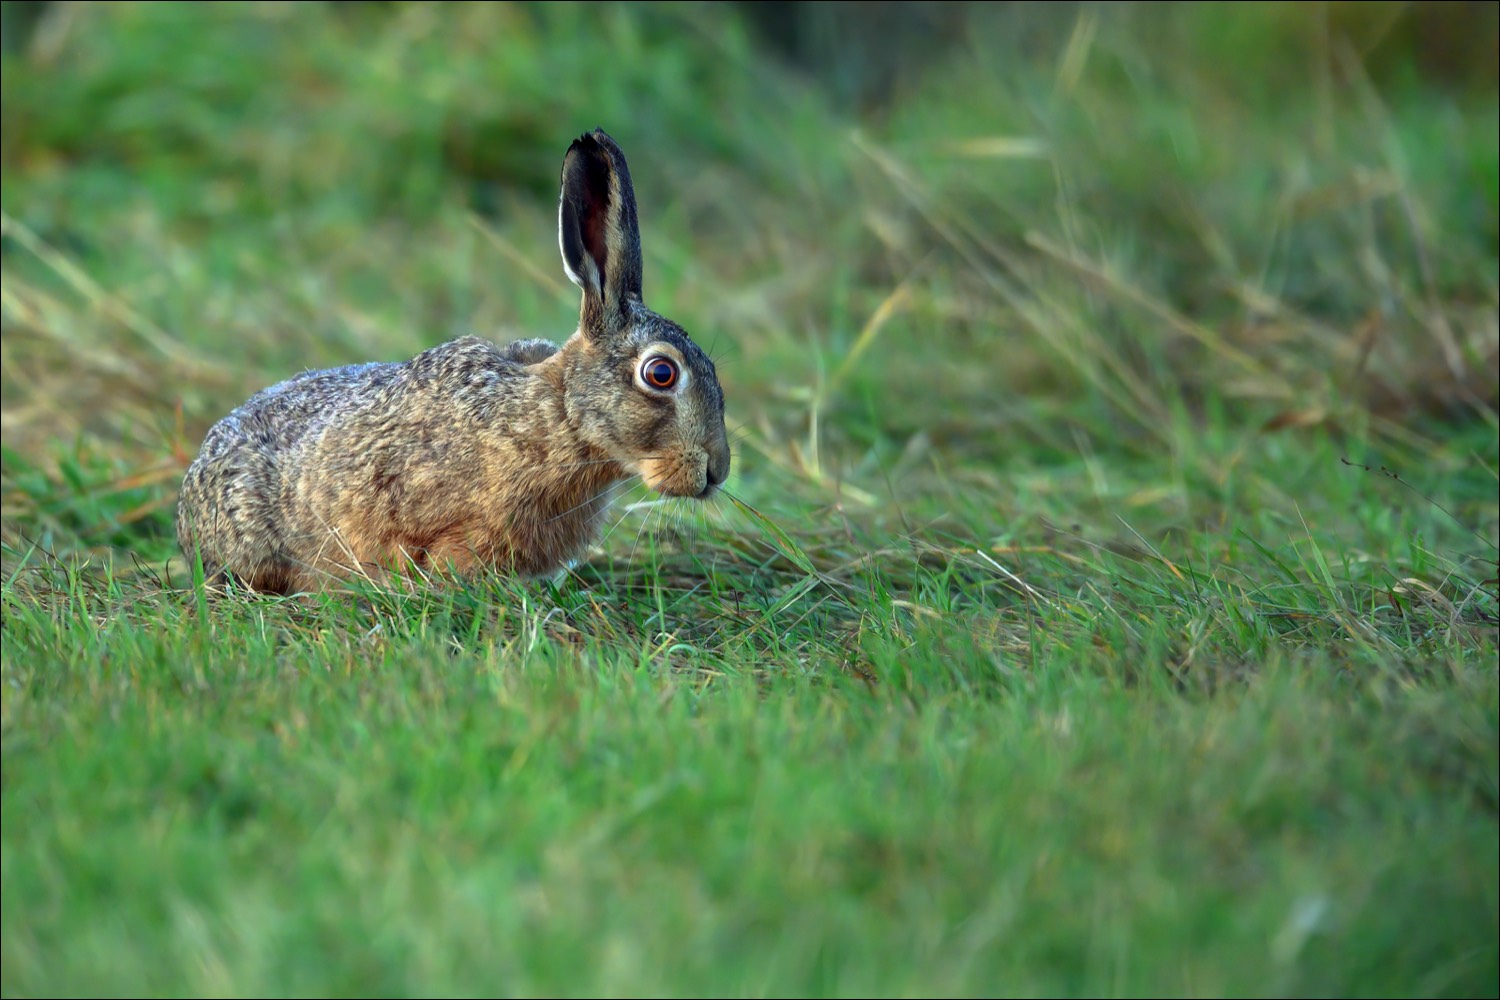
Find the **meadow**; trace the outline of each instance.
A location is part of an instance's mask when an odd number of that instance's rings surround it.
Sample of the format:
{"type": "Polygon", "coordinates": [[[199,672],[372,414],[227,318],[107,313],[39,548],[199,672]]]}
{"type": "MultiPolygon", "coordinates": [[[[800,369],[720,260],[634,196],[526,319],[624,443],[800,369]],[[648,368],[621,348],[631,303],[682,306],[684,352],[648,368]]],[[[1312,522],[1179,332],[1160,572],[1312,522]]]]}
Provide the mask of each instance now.
{"type": "Polygon", "coordinates": [[[813,58],[779,55],[740,4],[5,4],[1,296],[0,994],[67,995],[1193,995],[1493,996],[1500,991],[1500,706],[1497,659],[1500,109],[1489,6],[1444,5],[1479,56],[1423,55],[1420,5],[1000,5],[967,13],[928,60],[887,64],[850,21],[813,58]],[[175,549],[176,488],[210,424],[255,391],[305,368],[403,358],[457,335],[566,338],[579,320],[555,236],[558,169],[570,139],[597,125],[626,149],[640,205],[647,300],[713,353],[725,390],[734,461],[726,496],[707,506],[628,492],[596,552],[557,580],[430,577],[289,598],[207,591],[175,549]]]}

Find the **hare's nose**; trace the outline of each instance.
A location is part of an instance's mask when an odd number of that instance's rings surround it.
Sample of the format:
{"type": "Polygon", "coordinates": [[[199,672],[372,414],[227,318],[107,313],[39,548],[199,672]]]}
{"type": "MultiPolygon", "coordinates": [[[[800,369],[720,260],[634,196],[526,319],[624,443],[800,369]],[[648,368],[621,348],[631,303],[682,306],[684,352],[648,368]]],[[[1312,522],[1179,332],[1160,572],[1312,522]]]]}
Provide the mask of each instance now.
{"type": "Polygon", "coordinates": [[[708,449],[707,476],[708,484],[715,487],[720,486],[727,480],[730,468],[730,452],[726,438],[722,434],[708,449]]]}

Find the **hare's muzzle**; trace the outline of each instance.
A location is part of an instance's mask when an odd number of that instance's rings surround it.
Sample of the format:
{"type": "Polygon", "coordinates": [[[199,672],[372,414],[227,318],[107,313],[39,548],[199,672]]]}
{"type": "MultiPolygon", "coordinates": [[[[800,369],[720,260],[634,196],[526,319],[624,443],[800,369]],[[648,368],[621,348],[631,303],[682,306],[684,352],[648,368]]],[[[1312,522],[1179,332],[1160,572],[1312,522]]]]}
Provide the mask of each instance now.
{"type": "Polygon", "coordinates": [[[731,465],[730,451],[725,433],[722,429],[707,449],[706,482],[701,492],[697,494],[697,499],[706,499],[727,480],[731,465]]]}

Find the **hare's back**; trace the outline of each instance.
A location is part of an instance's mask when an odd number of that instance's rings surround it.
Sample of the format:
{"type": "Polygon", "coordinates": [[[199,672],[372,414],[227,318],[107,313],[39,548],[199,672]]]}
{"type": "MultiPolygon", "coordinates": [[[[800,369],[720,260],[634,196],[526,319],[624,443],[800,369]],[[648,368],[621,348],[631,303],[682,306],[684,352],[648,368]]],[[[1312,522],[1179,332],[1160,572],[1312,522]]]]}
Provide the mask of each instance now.
{"type": "MultiPolygon", "coordinates": [[[[490,410],[497,396],[508,395],[500,386],[524,375],[523,365],[532,359],[479,338],[465,337],[429,349],[406,361],[369,363],[303,372],[257,393],[216,425],[203,445],[206,456],[247,444],[261,453],[286,455],[296,450],[298,445],[327,431],[335,431],[340,440],[351,433],[357,437],[429,418],[439,420],[452,415],[446,408],[490,410]]],[[[545,342],[533,341],[519,345],[526,353],[542,354],[537,348],[545,342]]]]}
{"type": "Polygon", "coordinates": [[[285,453],[308,433],[338,413],[346,413],[391,383],[398,376],[400,363],[381,362],[305,371],[257,393],[215,425],[207,437],[202,450],[205,457],[240,444],[250,444],[258,451],[266,453],[285,453]]]}

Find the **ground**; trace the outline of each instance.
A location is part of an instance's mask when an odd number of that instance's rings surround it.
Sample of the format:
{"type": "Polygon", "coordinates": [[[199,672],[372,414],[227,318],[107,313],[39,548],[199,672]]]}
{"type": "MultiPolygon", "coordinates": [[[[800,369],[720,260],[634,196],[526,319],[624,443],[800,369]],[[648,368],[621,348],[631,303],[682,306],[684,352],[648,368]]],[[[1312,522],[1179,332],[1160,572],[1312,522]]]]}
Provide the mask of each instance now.
{"type": "Polygon", "coordinates": [[[1493,79],[1424,77],[1421,63],[1293,5],[976,14],[949,52],[860,106],[766,51],[727,6],[60,5],[4,56],[2,849],[4,994],[1494,995],[1500,985],[1500,691],[1497,687],[1497,100],[1493,79]],[[706,508],[629,492],[596,552],[557,581],[423,579],[302,599],[210,594],[173,548],[172,508],[181,474],[211,423],[256,390],[304,368],[402,358],[457,335],[564,338],[579,306],[557,258],[554,184],[568,141],[597,124],[626,149],[640,202],[647,300],[712,352],[724,385],[735,459],[726,497],[706,508]]]}

